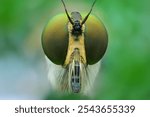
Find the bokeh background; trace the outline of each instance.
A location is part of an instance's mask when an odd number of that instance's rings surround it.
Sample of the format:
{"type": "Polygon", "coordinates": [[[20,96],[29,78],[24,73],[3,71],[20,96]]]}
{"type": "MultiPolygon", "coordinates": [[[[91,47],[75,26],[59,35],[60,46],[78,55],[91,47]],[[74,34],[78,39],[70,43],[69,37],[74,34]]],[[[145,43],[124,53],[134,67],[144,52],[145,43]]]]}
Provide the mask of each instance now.
{"type": "MultiPolygon", "coordinates": [[[[1,0],[0,3],[0,99],[110,99],[114,100],[119,99],[130,99],[141,100],[150,99],[150,6],[150,0],[144,0],[140,1],[134,0],[97,0],[97,1],[92,13],[98,16],[102,20],[106,27],[108,32],[109,38],[109,43],[107,51],[105,55],[102,60],[102,67],[96,80],[94,90],[93,88],[94,95],[90,97],[75,95],[65,95],[61,96],[55,92],[51,90],[51,87],[47,79],[47,68],[45,60],[43,51],[41,45],[41,37],[42,31],[49,19],[57,14],[65,12],[64,11],[62,4],[60,0],[23,0],[25,1],[17,0],[1,0]]],[[[70,12],[73,11],[88,12],[93,0],[65,0],[67,7],[70,12]]]]}

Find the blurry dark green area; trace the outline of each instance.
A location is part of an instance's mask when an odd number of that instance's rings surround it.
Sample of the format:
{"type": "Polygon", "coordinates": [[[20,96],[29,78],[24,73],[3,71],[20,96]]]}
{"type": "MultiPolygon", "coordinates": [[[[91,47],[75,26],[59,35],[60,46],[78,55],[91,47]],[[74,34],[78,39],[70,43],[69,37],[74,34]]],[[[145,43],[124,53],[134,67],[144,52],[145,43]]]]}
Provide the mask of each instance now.
{"type": "Polygon", "coordinates": [[[46,6],[48,9],[48,5],[47,4],[51,5],[50,1],[42,0],[28,0],[24,1],[16,0],[2,0],[0,3],[0,54],[1,52],[0,56],[2,56],[10,52],[14,52],[16,54],[21,54],[22,52],[21,48],[29,35],[31,31],[33,31],[35,27],[37,27],[38,24],[36,23],[39,22],[39,24],[41,19],[42,21],[43,12],[46,11],[46,6]]]}
{"type": "MultiPolygon", "coordinates": [[[[96,4],[92,12],[100,15],[100,17],[106,27],[108,32],[109,40],[108,48],[105,55],[102,60],[102,66],[98,77],[96,80],[96,85],[93,90],[96,94],[89,98],[85,96],[72,95],[60,96],[54,92],[48,92],[43,95],[43,99],[115,99],[150,99],[150,67],[149,69],[150,61],[150,20],[150,6],[149,8],[150,0],[144,0],[140,1],[134,0],[97,0],[96,4]]],[[[51,16],[55,16],[54,11],[59,11],[59,6],[62,10],[62,5],[60,0],[27,0],[23,1],[19,0],[1,0],[0,3],[0,63],[2,58],[12,57],[10,55],[16,56],[18,59],[26,60],[25,64],[29,64],[32,66],[41,67],[38,65],[39,61],[44,61],[44,55],[41,46],[41,35],[43,28],[51,16]]],[[[81,1],[79,0],[64,0],[69,9],[73,7],[74,10],[81,1]]],[[[83,7],[80,7],[81,11],[87,12],[89,9],[92,3],[92,0],[83,0],[82,3],[83,7]]],[[[0,72],[9,72],[10,69],[4,69],[0,72]]],[[[0,66],[1,70],[5,66],[0,66]]],[[[14,66],[14,69],[17,69],[17,66],[14,66]]],[[[1,75],[0,73],[0,77],[4,77],[1,75]]]]}

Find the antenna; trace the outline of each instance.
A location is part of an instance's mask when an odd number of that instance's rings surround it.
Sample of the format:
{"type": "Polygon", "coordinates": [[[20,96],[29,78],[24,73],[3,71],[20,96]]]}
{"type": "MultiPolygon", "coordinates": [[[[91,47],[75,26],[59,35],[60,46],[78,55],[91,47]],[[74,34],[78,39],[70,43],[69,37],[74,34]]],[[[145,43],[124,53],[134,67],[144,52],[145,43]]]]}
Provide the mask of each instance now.
{"type": "Polygon", "coordinates": [[[92,11],[93,8],[96,2],[96,0],[93,2],[93,3],[91,8],[89,12],[82,22],[81,25],[83,25],[87,20],[92,11]]]}
{"type": "Polygon", "coordinates": [[[65,4],[63,0],[61,0],[64,6],[66,14],[71,24],[73,25],[74,23],[69,15],[65,4]]]}

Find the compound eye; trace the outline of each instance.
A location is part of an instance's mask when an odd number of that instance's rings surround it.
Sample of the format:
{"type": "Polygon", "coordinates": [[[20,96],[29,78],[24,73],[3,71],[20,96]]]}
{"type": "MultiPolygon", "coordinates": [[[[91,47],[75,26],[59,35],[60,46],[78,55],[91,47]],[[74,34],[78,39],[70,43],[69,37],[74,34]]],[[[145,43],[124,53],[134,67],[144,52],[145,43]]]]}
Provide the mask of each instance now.
{"type": "Polygon", "coordinates": [[[104,55],[107,48],[108,42],[108,37],[107,32],[104,25],[103,24],[100,19],[92,15],[91,14],[85,24],[85,36],[84,34],[85,42],[85,47],[86,53],[87,63],[91,65],[97,63],[103,56],[104,55]]]}
{"type": "Polygon", "coordinates": [[[66,58],[68,46],[68,42],[69,36],[67,25],[68,25],[68,20],[65,14],[60,14],[62,15],[58,15],[54,17],[49,21],[44,30],[42,36],[42,45],[45,55],[54,63],[58,65],[63,65],[66,58]]]}

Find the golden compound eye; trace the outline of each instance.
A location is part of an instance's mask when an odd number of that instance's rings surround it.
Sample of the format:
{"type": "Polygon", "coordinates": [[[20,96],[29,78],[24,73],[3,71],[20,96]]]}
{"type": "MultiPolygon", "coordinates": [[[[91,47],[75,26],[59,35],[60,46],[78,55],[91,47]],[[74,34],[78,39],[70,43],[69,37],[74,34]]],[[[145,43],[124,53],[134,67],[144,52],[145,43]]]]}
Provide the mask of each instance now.
{"type": "Polygon", "coordinates": [[[103,56],[107,48],[108,41],[108,37],[107,32],[103,24],[100,19],[99,19],[96,17],[92,15],[91,14],[85,24],[85,38],[84,36],[85,40],[85,45],[86,55],[87,63],[91,65],[92,64],[94,64],[98,62],[103,56]]]}
{"type": "MultiPolygon", "coordinates": [[[[44,30],[42,36],[42,46],[45,53],[48,58],[54,63],[58,65],[63,65],[65,61],[67,53],[68,46],[69,40],[68,24],[68,20],[65,14],[61,14],[52,18],[47,25],[44,30]]],[[[87,62],[87,64],[94,64],[100,60],[103,56],[106,50],[108,42],[108,39],[107,32],[102,22],[96,17],[92,15],[91,14],[85,24],[84,40],[85,44],[85,50],[87,62]]]]}
{"type": "Polygon", "coordinates": [[[44,30],[42,36],[42,46],[46,56],[54,63],[58,65],[63,65],[67,54],[68,44],[69,35],[68,31],[67,27],[68,29],[68,20],[65,14],[61,14],[59,15],[58,15],[54,17],[49,21],[44,30]]]}

